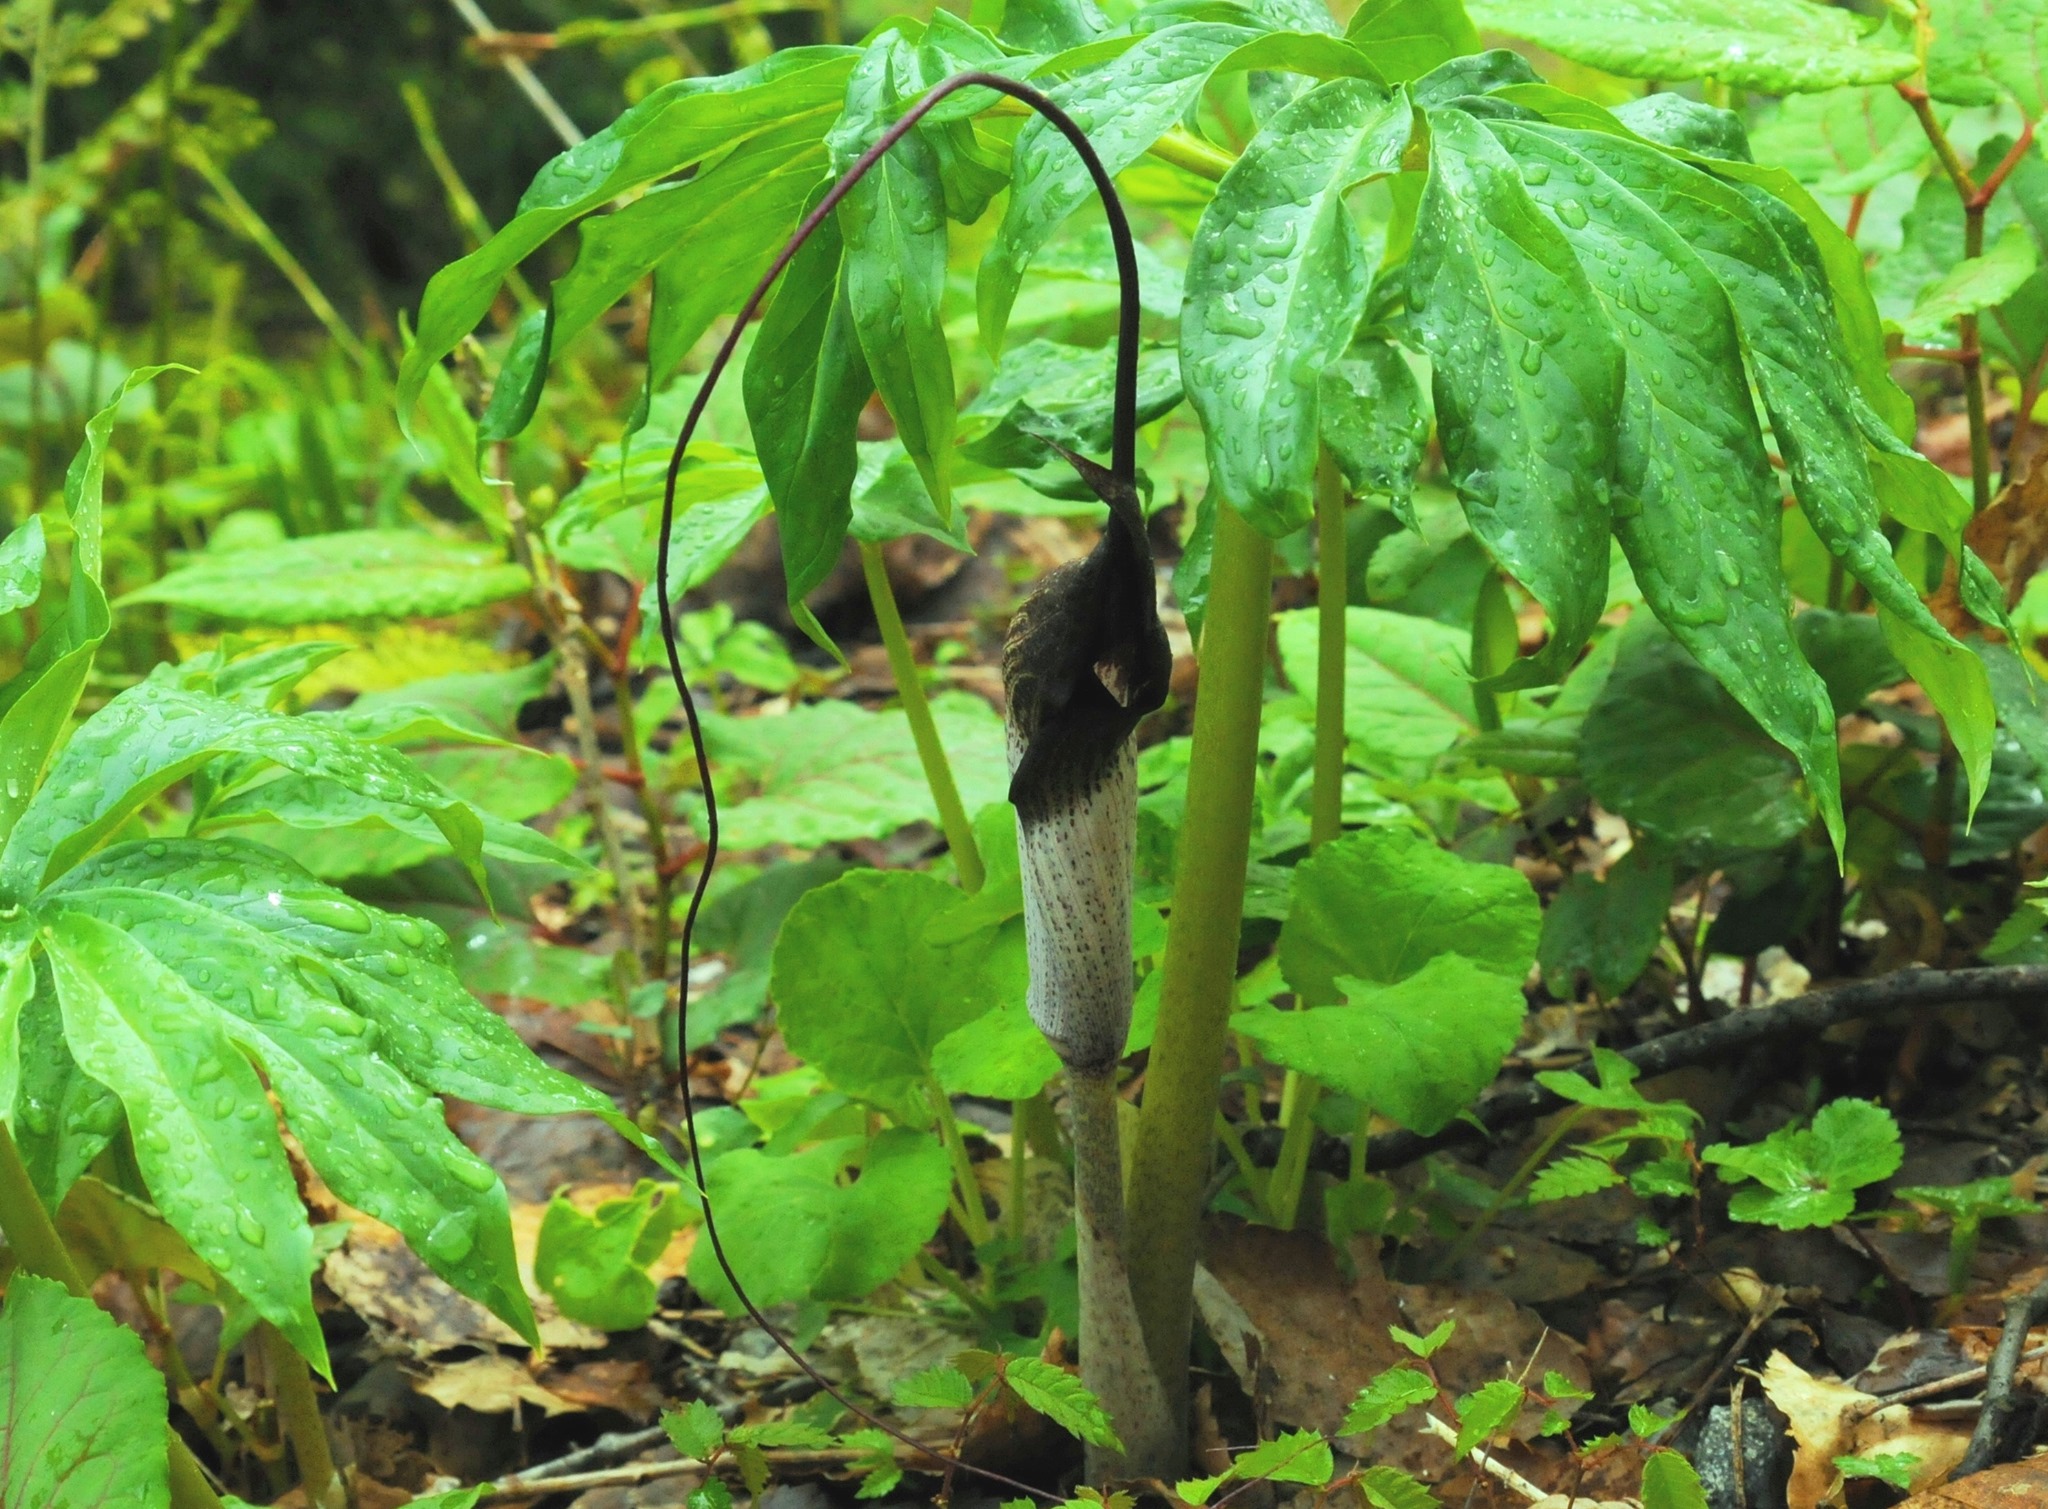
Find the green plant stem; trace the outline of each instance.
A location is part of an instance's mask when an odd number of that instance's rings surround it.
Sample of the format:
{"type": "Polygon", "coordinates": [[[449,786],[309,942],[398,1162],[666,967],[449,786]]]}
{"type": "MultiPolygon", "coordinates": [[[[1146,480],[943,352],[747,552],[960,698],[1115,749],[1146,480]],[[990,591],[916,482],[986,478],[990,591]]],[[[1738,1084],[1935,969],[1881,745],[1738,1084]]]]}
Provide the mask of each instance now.
{"type": "MultiPolygon", "coordinates": [[[[157,149],[158,186],[161,200],[157,244],[159,286],[154,314],[154,362],[162,364],[171,360],[172,328],[176,297],[175,233],[178,214],[177,177],[177,138],[179,121],[176,110],[183,7],[174,4],[166,21],[159,70],[160,119],[157,149]]],[[[91,402],[99,402],[95,392],[91,402]]]]}
{"type": "Polygon", "coordinates": [[[934,1079],[928,1079],[927,1089],[934,1111],[940,1136],[950,1159],[960,1198],[958,1209],[969,1239],[978,1248],[986,1245],[994,1234],[989,1224],[981,1190],[950,1099],[934,1079]]]}
{"type": "Polygon", "coordinates": [[[315,1509],[342,1509],[346,1499],[336,1471],[308,1365],[281,1332],[265,1321],[258,1326],[258,1340],[269,1376],[281,1430],[291,1448],[308,1504],[315,1509]]]}
{"type": "Polygon", "coordinates": [[[1163,965],[1162,1003],[1132,1161],[1129,1231],[1134,1254],[1133,1291],[1155,1369],[1171,1389],[1176,1419],[1184,1413],[1198,1224],[1211,1161],[1222,1053],[1235,991],[1270,613],[1271,543],[1225,502],[1219,509],[1174,901],[1163,965]]]}
{"type": "MultiPolygon", "coordinates": [[[[1341,836],[1346,743],[1345,724],[1348,582],[1345,488],[1334,458],[1326,447],[1319,458],[1316,482],[1318,655],[1310,850],[1341,836]]],[[[1267,1208],[1281,1230],[1295,1229],[1315,1127],[1313,1114],[1320,1097],[1320,1083],[1289,1069],[1283,1083],[1281,1109],[1284,1137],[1267,1186],[1267,1208]]]]}
{"type": "Polygon", "coordinates": [[[964,889],[970,893],[980,890],[985,878],[984,865],[929,706],[893,591],[890,586],[881,547],[876,542],[860,541],[859,549],[866,585],[899,694],[940,821],[964,889]]]}
{"type": "Polygon", "coordinates": [[[1476,1219],[1455,1240],[1440,1260],[1437,1270],[1439,1274],[1450,1274],[1506,1206],[1534,1176],[1558,1145],[1587,1114],[1588,1108],[1580,1106],[1568,1113],[1519,1166],[1513,1175],[1497,1190],[1476,1219]]]}
{"type": "MultiPolygon", "coordinates": [[[[63,1284],[74,1297],[90,1298],[89,1287],[33,1185],[8,1126],[0,1120],[0,1229],[22,1270],[63,1284]]],[[[222,1509],[221,1501],[183,1440],[166,1421],[171,1509],[222,1509]]]]}
{"type": "Polygon", "coordinates": [[[676,866],[668,843],[665,812],[647,777],[643,739],[628,661],[635,624],[630,621],[623,627],[618,645],[608,646],[579,615],[580,635],[594,656],[609,669],[619,719],[622,756],[627,781],[640,809],[654,875],[654,893],[643,938],[642,971],[645,979],[667,978],[676,866]]]}
{"type": "Polygon", "coordinates": [[[226,221],[232,229],[256,246],[293,288],[342,351],[359,368],[369,367],[368,351],[302,265],[242,195],[218,164],[197,146],[187,142],[180,150],[181,157],[208,185],[220,200],[226,221]]]}
{"type": "Polygon", "coordinates": [[[41,183],[46,152],[48,83],[47,43],[55,0],[42,0],[36,10],[30,56],[26,189],[30,233],[24,284],[29,317],[28,428],[26,438],[26,461],[29,485],[28,516],[34,515],[41,506],[43,459],[42,414],[45,384],[43,303],[41,293],[44,220],[41,183]]]}
{"type": "Polygon", "coordinates": [[[612,43],[649,37],[668,37],[677,32],[722,25],[735,20],[751,19],[766,15],[794,12],[832,13],[832,6],[819,0],[725,0],[721,3],[687,9],[651,13],[630,19],[591,18],[567,22],[553,33],[556,48],[593,43],[612,43]]]}
{"type": "Polygon", "coordinates": [[[1027,1212],[1028,1192],[1028,1140],[1025,1128],[1030,1106],[1029,1099],[1017,1099],[1012,1102],[1009,1196],[1004,1214],[1006,1234],[1021,1254],[1028,1230],[1027,1212]]]}
{"type": "MultiPolygon", "coordinates": [[[[401,84],[401,94],[423,152],[440,183],[452,214],[466,234],[472,251],[488,241],[495,231],[447,152],[425,94],[415,82],[407,81],[401,84]]],[[[540,300],[516,267],[506,273],[506,283],[523,313],[541,308],[540,300]]]]}

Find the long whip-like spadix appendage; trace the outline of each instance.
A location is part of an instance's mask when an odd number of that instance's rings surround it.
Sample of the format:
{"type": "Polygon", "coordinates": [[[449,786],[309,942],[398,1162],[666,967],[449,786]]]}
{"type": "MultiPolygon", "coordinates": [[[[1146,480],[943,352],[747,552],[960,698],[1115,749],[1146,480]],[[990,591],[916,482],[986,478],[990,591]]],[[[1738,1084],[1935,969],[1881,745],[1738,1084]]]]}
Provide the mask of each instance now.
{"type": "MultiPolygon", "coordinates": [[[[1130,1464],[1172,1472],[1175,1443],[1161,1440],[1164,1395],[1146,1366],[1123,1260],[1121,1172],[1115,1137],[1115,1070],[1130,1016],[1129,894],[1135,821],[1130,735],[1138,719],[1163,701],[1169,660],[1159,623],[1135,475],[1138,278],[1133,238],[1109,175],[1078,124],[1037,89],[1000,75],[970,71],[940,82],[887,128],[812,208],[755,286],[715,354],[681,427],[668,467],[658,536],[655,586],[668,665],[684,712],[705,803],[705,851],[681,929],[678,1042],[687,1039],[688,964],[693,933],[719,848],[718,810],[702,725],[680,659],[668,582],[677,475],[713,390],[774,283],[810,236],[868,171],[938,103],[963,89],[986,87],[1036,111],[1076,149],[1102,200],[1113,242],[1121,291],[1114,378],[1112,451],[1109,468],[1069,458],[1111,510],[1104,537],[1090,557],[1050,574],[1026,605],[1005,646],[1005,683],[1011,685],[1012,796],[1020,813],[1032,970],[1032,1012],[1070,1069],[1077,1159],[1084,1290],[1107,1261],[1114,1267],[1108,1330],[1091,1338],[1089,1301],[1084,1297],[1084,1373],[1131,1440],[1130,1464]],[[1119,921],[1093,942],[1057,921],[1056,909],[1098,907],[1113,896],[1119,921]],[[1097,944],[1114,944],[1123,970],[1081,971],[1105,984],[1082,986],[1074,962],[1097,944]],[[1090,1371],[1097,1353],[1140,1370],[1150,1390],[1090,1371]],[[1065,870],[1050,859],[1049,836],[1065,825],[1082,846],[1065,870]]],[[[746,1291],[722,1246],[703,1169],[686,1069],[679,1075],[688,1150],[712,1254],[745,1312],[810,1379],[852,1413],[932,1461],[1046,1500],[1043,1491],[934,1451],[851,1403],[770,1323],[746,1291]]]]}

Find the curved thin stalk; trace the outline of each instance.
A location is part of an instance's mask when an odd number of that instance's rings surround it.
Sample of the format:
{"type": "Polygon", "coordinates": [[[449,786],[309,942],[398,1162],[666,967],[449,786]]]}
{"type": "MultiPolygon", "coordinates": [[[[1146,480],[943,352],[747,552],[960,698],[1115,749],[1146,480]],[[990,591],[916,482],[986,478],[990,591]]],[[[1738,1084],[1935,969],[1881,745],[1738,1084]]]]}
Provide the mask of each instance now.
{"type": "Polygon", "coordinates": [[[1204,630],[1184,821],[1165,959],[1162,1000],[1132,1163],[1129,1227],[1131,1250],[1143,1256],[1133,1274],[1133,1291],[1155,1369],[1175,1390],[1175,1416],[1184,1413],[1197,1231],[1209,1171],[1223,1047],[1235,990],[1270,608],[1271,543],[1225,501],[1219,508],[1208,615],[1204,630]]]}
{"type": "MultiPolygon", "coordinates": [[[[73,1296],[90,1297],[90,1289],[35,1190],[7,1124],[0,1120],[0,1234],[4,1234],[22,1270],[63,1284],[73,1296]]],[[[171,1509],[223,1509],[221,1502],[183,1439],[166,1421],[171,1509]]]]}
{"type": "Polygon", "coordinates": [[[980,891],[985,878],[984,865],[945,750],[940,739],[890,583],[880,544],[861,540],[859,550],[865,582],[906,718],[963,888],[970,893],[980,891]]]}

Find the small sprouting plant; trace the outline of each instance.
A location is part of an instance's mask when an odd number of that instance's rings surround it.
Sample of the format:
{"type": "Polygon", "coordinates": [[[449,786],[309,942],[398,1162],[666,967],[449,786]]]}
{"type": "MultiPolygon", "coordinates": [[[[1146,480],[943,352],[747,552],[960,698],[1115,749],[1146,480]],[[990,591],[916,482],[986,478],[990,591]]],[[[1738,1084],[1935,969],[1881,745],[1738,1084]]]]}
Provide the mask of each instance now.
{"type": "Polygon", "coordinates": [[[1899,1169],[1903,1154],[1898,1125],[1887,1110],[1869,1101],[1844,1097],[1821,1107],[1807,1127],[1782,1127],[1759,1143],[1741,1146],[1718,1142],[1702,1151],[1702,1160],[1719,1168],[1724,1181],[1760,1185],[1737,1192],[1729,1203],[1731,1218],[1791,1230],[1835,1225],[1854,1213],[1858,1190],[1889,1178],[1899,1169]]]}

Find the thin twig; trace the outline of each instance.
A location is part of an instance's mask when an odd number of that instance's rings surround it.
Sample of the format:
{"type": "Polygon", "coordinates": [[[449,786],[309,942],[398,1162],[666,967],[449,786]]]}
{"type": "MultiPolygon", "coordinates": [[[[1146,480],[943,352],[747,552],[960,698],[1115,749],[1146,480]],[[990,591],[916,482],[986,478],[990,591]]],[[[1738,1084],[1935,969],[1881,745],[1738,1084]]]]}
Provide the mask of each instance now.
{"type": "Polygon", "coordinates": [[[2008,1424],[2018,1406],[2013,1397],[2014,1379],[2029,1329],[2048,1306],[2048,1280],[2027,1293],[2007,1299],[2000,1339],[1986,1370],[1984,1404],[1967,1451],[1954,1476],[1957,1480],[1992,1466],[2008,1424]]]}
{"type": "MultiPolygon", "coordinates": [[[[545,1477],[523,1474],[499,1482],[480,1495],[479,1503],[496,1503],[605,1488],[630,1486],[688,1474],[703,1474],[709,1471],[703,1460],[680,1457],[668,1460],[634,1463],[590,1471],[559,1473],[545,1477]]],[[[866,1449],[830,1448],[813,1450],[764,1451],[762,1455],[772,1467],[837,1466],[870,1454],[866,1449]]]]}
{"type": "MultiPolygon", "coordinates": [[[[1849,1412],[1851,1418],[1861,1418],[1892,1405],[1914,1403],[1983,1382],[1989,1371],[1985,1364],[1879,1396],[1870,1402],[1859,1406],[1849,1412]]],[[[2048,1344],[2024,1351],[2018,1361],[2023,1362],[2048,1357],[2048,1344]]]]}
{"type": "MultiPolygon", "coordinates": [[[[1476,1446],[1468,1452],[1469,1460],[1483,1471],[1533,1503],[1550,1497],[1548,1491],[1539,1487],[1476,1446]]],[[[1425,1413],[1424,1430],[1455,1447],[1458,1441],[1458,1433],[1432,1413],[1425,1413]]]]}
{"type": "MultiPolygon", "coordinates": [[[[524,60],[508,53],[498,59],[499,64],[514,81],[566,146],[573,148],[587,139],[524,60]]],[[[487,42],[503,35],[473,0],[449,0],[452,6],[480,40],[487,42]]]]}

